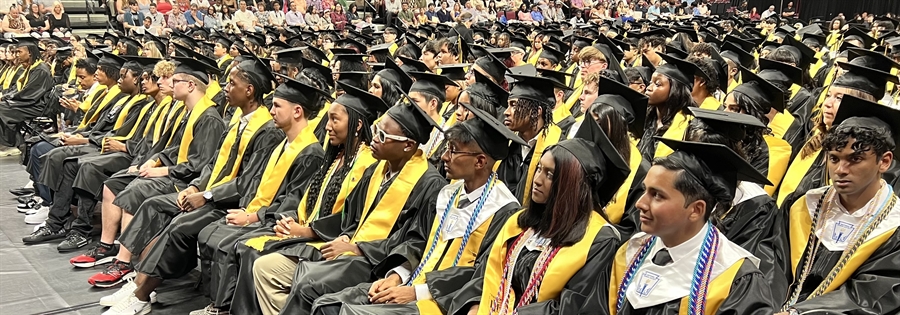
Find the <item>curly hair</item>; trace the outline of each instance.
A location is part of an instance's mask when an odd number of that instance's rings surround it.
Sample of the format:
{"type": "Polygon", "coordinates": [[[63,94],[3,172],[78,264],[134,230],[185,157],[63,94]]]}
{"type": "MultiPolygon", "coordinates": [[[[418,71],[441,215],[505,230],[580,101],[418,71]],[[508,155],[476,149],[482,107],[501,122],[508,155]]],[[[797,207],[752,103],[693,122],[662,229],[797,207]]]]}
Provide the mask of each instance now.
{"type": "Polygon", "coordinates": [[[896,144],[891,134],[891,130],[878,126],[851,126],[841,124],[832,129],[824,139],[822,143],[823,150],[830,151],[838,151],[846,147],[851,139],[855,140],[851,147],[854,153],[858,154],[867,152],[871,150],[876,156],[880,157],[886,153],[893,150],[896,144]]]}
{"type": "Polygon", "coordinates": [[[550,124],[553,124],[552,113],[550,109],[554,105],[527,99],[521,98],[516,101],[517,110],[514,113],[513,119],[520,120],[527,119],[532,129],[536,128],[540,119],[542,119],[544,123],[542,127],[539,131],[540,133],[544,133],[548,128],[550,124]]]}
{"type": "Polygon", "coordinates": [[[298,76],[298,80],[304,78],[309,80],[311,86],[315,87],[324,91],[330,91],[331,87],[328,82],[331,82],[331,78],[326,78],[320,71],[313,68],[303,68],[298,76]]]}
{"type": "Polygon", "coordinates": [[[718,78],[719,80],[719,74],[715,62],[711,58],[692,56],[687,59],[687,61],[693,63],[705,74],[710,77],[708,79],[701,77],[701,78],[706,84],[706,89],[709,94],[714,94],[719,87],[718,78]]]}

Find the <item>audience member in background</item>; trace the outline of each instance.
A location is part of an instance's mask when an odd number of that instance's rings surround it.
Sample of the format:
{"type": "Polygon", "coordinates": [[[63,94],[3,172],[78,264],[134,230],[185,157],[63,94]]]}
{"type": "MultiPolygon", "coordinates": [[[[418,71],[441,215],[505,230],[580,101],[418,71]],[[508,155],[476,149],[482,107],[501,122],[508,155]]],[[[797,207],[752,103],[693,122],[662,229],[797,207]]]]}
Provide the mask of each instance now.
{"type": "Polygon", "coordinates": [[[145,14],[145,17],[149,17],[151,20],[151,26],[156,27],[163,30],[166,26],[166,20],[164,14],[158,10],[158,5],[154,3],[151,3],[148,14],[145,14]]]}
{"type": "Polygon", "coordinates": [[[447,2],[445,1],[441,1],[440,6],[441,4],[441,9],[437,11],[437,15],[439,23],[443,23],[450,22],[452,21],[452,17],[448,7],[449,6],[447,2]]]}
{"type": "Polygon", "coordinates": [[[357,24],[362,21],[361,17],[359,15],[357,10],[357,6],[355,3],[351,3],[348,8],[346,15],[346,19],[349,23],[354,25],[357,24]]]}
{"type": "Polygon", "coordinates": [[[171,11],[172,7],[171,3],[166,0],[157,0],[155,3],[158,11],[164,15],[171,11]]]}
{"type": "Polygon", "coordinates": [[[331,18],[331,22],[334,26],[334,30],[343,30],[348,22],[348,17],[345,13],[342,5],[336,5],[335,10],[330,13],[331,18]]]}
{"type": "Polygon", "coordinates": [[[172,6],[171,12],[169,11],[167,19],[168,31],[177,30],[183,32],[187,29],[188,26],[187,21],[185,16],[182,12],[179,6],[172,6]]]}
{"type": "Polygon", "coordinates": [[[137,1],[133,0],[128,1],[128,8],[124,11],[123,25],[125,30],[128,31],[134,28],[137,28],[143,26],[144,14],[139,11],[139,7],[137,1]]]}
{"type": "Polygon", "coordinates": [[[255,11],[254,15],[255,15],[257,23],[256,27],[259,32],[264,31],[265,27],[269,26],[269,17],[271,9],[267,3],[263,2],[259,2],[255,7],[256,11],[252,5],[247,9],[252,12],[255,11]]]}
{"type": "Polygon", "coordinates": [[[274,1],[270,4],[272,5],[272,9],[269,13],[268,24],[279,29],[285,27],[285,14],[282,9],[280,2],[274,1]]]}
{"type": "Polygon", "coordinates": [[[206,13],[203,17],[203,27],[209,30],[215,29],[216,30],[222,29],[223,27],[221,20],[221,14],[217,12],[215,6],[209,6],[206,13]]]}
{"type": "Polygon", "coordinates": [[[233,29],[236,27],[234,23],[234,17],[232,8],[227,6],[223,6],[220,15],[219,21],[222,25],[223,29],[233,29]]]}
{"type": "Polygon", "coordinates": [[[37,3],[32,3],[30,7],[31,8],[29,13],[26,17],[29,25],[32,29],[32,35],[40,36],[45,38],[50,36],[49,35],[48,31],[50,27],[46,15],[42,14],[37,3]]]}
{"type": "Polygon", "coordinates": [[[405,26],[412,26],[415,20],[414,13],[410,10],[408,2],[403,2],[401,7],[401,11],[397,14],[401,24],[405,26]]]}
{"type": "Polygon", "coordinates": [[[310,6],[309,10],[306,15],[306,20],[307,24],[311,29],[315,31],[326,30],[331,29],[330,24],[327,20],[323,18],[319,9],[314,6],[310,6]]]}
{"type": "Polygon", "coordinates": [[[385,24],[390,25],[394,25],[394,20],[400,12],[402,7],[402,0],[384,0],[386,16],[385,17],[385,24]]]}
{"type": "Polygon", "coordinates": [[[236,26],[242,31],[246,31],[253,32],[257,31],[256,26],[259,22],[253,12],[248,9],[248,5],[249,5],[247,1],[241,1],[239,5],[240,9],[233,13],[235,14],[233,20],[236,26]]]}
{"type": "Polygon", "coordinates": [[[210,2],[207,0],[191,0],[190,4],[196,4],[200,10],[205,10],[211,6],[210,2]]]}
{"type": "MultiPolygon", "coordinates": [[[[290,5],[290,10],[285,15],[285,20],[288,26],[292,26],[305,27],[307,24],[304,16],[302,12],[300,12],[300,6],[297,1],[293,1],[290,5]]],[[[355,4],[350,7],[355,8],[355,4]]]]}
{"type": "Polygon", "coordinates": [[[203,12],[199,10],[198,4],[190,4],[190,10],[184,13],[184,16],[186,20],[188,27],[194,29],[198,29],[203,27],[204,16],[203,12]]]}

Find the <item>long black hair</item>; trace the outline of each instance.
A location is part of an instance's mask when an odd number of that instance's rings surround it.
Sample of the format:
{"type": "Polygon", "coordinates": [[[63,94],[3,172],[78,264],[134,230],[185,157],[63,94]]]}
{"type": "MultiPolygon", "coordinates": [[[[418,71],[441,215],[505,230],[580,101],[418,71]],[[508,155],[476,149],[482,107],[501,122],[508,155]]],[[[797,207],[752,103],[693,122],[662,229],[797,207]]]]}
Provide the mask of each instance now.
{"type": "Polygon", "coordinates": [[[344,143],[339,145],[327,145],[325,154],[327,163],[322,166],[313,177],[307,193],[307,211],[313,211],[320,194],[324,194],[319,209],[320,217],[331,214],[335,202],[343,185],[343,181],[352,168],[361,146],[372,141],[370,123],[366,117],[352,110],[346,110],[348,116],[347,137],[344,143]],[[343,165],[337,166],[323,191],[321,188],[327,174],[332,165],[343,152],[343,165]]]}
{"type": "Polygon", "coordinates": [[[623,116],[610,105],[595,102],[590,108],[590,112],[598,117],[597,122],[601,128],[606,134],[615,148],[625,161],[630,161],[630,157],[631,149],[630,145],[631,141],[628,131],[628,125],[623,116]]]}
{"type": "MultiPolygon", "coordinates": [[[[742,141],[745,152],[749,161],[755,160],[765,153],[763,149],[765,144],[764,135],[772,135],[772,130],[768,127],[745,127],[745,136],[742,141]]],[[[768,126],[769,120],[766,115],[772,106],[765,107],[743,93],[736,91],[732,93],[738,106],[747,114],[760,120],[764,125],[768,126]]]]}
{"type": "Polygon", "coordinates": [[[390,77],[397,77],[397,75],[403,75],[401,74],[397,74],[395,70],[391,69],[383,69],[379,73],[375,75],[380,77],[380,83],[382,87],[382,93],[381,97],[385,102],[389,106],[393,106],[396,102],[400,100],[403,94],[402,92],[402,88],[399,83],[394,80],[390,79],[390,77]]]}

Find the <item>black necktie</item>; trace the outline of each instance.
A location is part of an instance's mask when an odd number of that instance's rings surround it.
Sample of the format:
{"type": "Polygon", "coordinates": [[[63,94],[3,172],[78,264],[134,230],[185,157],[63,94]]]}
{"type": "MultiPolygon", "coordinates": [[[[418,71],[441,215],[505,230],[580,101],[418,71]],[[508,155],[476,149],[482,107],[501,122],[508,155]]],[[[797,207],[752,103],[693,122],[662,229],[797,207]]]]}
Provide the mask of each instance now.
{"type": "Polygon", "coordinates": [[[457,208],[460,209],[464,208],[472,204],[473,202],[468,199],[467,196],[463,195],[464,196],[460,196],[458,201],[457,204],[457,208]]]}
{"type": "Polygon", "coordinates": [[[660,249],[655,255],[652,260],[653,263],[660,266],[664,266],[672,262],[674,262],[673,261],[667,249],[660,249]]]}

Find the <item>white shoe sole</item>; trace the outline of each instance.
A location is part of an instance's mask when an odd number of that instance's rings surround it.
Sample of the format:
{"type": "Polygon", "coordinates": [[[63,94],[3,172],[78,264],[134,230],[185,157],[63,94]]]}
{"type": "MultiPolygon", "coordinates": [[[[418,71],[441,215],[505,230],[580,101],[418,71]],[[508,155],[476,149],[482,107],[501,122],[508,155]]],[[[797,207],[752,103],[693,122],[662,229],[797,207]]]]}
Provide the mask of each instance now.
{"type": "MultiPolygon", "coordinates": [[[[150,304],[156,304],[158,300],[156,291],[152,291],[150,295],[150,304]]],[[[101,300],[98,304],[105,307],[110,307],[114,305],[114,304],[119,301],[113,301],[112,303],[101,300]]]]}
{"type": "Polygon", "coordinates": [[[100,288],[108,288],[116,286],[126,281],[127,280],[131,280],[135,278],[136,276],[136,271],[132,271],[125,275],[120,279],[116,282],[112,283],[103,283],[105,284],[97,283],[92,286],[94,286],[100,288]]]}
{"type": "Polygon", "coordinates": [[[73,266],[80,268],[89,268],[110,263],[116,258],[114,257],[108,257],[89,263],[72,263],[73,266]]]}
{"type": "Polygon", "coordinates": [[[31,225],[37,225],[45,222],[48,218],[47,216],[36,217],[30,216],[26,216],[24,220],[25,223],[31,225]]]}

